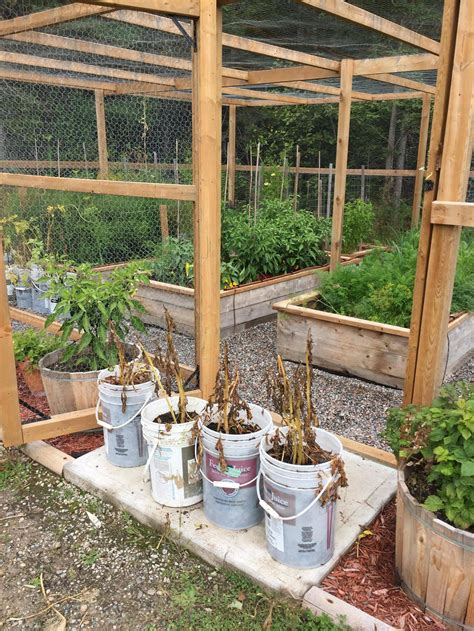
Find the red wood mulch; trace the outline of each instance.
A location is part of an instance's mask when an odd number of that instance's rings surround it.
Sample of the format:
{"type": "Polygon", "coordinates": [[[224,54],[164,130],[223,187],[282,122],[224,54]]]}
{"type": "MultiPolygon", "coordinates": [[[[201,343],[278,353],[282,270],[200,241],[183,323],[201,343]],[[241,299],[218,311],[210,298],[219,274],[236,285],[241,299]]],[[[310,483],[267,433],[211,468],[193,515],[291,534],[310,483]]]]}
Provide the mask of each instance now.
{"type": "Polygon", "coordinates": [[[374,533],[363,538],[351,548],[331,573],[322,582],[321,587],[332,594],[385,622],[406,631],[435,631],[446,630],[445,626],[424,613],[403,591],[398,585],[395,572],[395,535],[396,513],[395,499],[384,508],[368,530],[374,533]]]}
{"type": "MultiPolygon", "coordinates": [[[[58,437],[45,441],[58,449],[74,457],[78,457],[103,445],[104,443],[102,431],[96,433],[82,432],[58,437]]],[[[36,420],[42,420],[40,416],[35,412],[27,408],[21,401],[25,402],[48,417],[50,412],[47,400],[44,395],[32,396],[19,371],[17,371],[17,380],[19,393],[21,417],[23,422],[26,423],[36,420]]]]}

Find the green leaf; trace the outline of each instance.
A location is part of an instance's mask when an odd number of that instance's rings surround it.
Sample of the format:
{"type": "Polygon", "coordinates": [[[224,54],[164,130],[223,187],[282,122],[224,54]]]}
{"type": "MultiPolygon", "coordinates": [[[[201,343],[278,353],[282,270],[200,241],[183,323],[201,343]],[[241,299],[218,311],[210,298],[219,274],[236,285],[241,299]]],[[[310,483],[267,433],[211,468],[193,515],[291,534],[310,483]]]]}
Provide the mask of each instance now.
{"type": "Polygon", "coordinates": [[[444,504],[442,500],[436,495],[429,495],[425,501],[422,505],[426,509],[431,512],[438,512],[443,508],[444,504]]]}
{"type": "Polygon", "coordinates": [[[474,476],[474,460],[466,460],[468,461],[464,461],[461,465],[461,476],[465,477],[474,476]]]}

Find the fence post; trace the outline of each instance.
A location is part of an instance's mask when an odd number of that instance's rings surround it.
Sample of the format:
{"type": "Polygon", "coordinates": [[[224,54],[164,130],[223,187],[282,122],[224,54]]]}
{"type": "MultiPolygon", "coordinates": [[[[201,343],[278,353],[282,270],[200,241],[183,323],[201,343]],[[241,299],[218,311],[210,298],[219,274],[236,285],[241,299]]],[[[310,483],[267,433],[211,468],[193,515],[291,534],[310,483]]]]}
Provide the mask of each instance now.
{"type": "Polygon", "coordinates": [[[365,167],[363,164],[361,167],[361,191],[360,196],[361,200],[365,201],[365,167]]]}
{"type": "Polygon", "coordinates": [[[95,90],[96,118],[98,143],[99,165],[99,178],[105,179],[108,175],[108,154],[107,145],[106,128],[105,111],[104,94],[103,90],[95,90]]]}
{"type": "Polygon", "coordinates": [[[3,241],[3,231],[0,229],[0,355],[1,359],[0,364],[0,426],[3,442],[6,447],[21,445],[23,441],[23,437],[16,374],[16,367],[13,346],[12,329],[10,317],[5,272],[3,241]]]}
{"type": "Polygon", "coordinates": [[[327,218],[330,218],[331,214],[332,199],[332,187],[333,167],[333,163],[329,163],[328,182],[328,188],[327,199],[326,214],[327,218]]]}
{"type": "Polygon", "coordinates": [[[168,212],[168,205],[160,205],[159,210],[160,208],[160,221],[162,241],[163,242],[167,241],[169,238],[168,212]]]}
{"type": "Polygon", "coordinates": [[[341,62],[341,89],[339,105],[336,163],[333,211],[331,243],[331,248],[330,269],[334,270],[339,262],[341,253],[343,220],[345,197],[348,153],[351,109],[352,79],[354,62],[350,59],[343,59],[341,62]]]}
{"type": "Polygon", "coordinates": [[[230,206],[234,208],[235,202],[235,193],[236,171],[236,105],[229,105],[229,130],[228,153],[228,201],[230,206]]]}
{"type": "Polygon", "coordinates": [[[300,155],[299,145],[297,145],[296,152],[296,164],[295,168],[294,191],[294,210],[295,213],[298,207],[298,196],[299,178],[299,174],[301,154],[300,155]]]}
{"type": "Polygon", "coordinates": [[[418,150],[413,201],[412,210],[411,227],[413,228],[417,226],[419,222],[422,197],[423,182],[424,178],[429,124],[430,121],[431,97],[428,93],[422,96],[422,105],[420,127],[418,150]]]}

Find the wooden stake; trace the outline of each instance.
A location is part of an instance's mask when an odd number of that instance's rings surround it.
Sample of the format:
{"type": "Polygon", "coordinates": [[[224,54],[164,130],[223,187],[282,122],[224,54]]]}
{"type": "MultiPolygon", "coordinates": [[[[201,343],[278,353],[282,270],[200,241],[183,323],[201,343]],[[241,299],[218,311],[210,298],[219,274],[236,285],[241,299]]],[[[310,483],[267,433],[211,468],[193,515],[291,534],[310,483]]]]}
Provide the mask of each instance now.
{"type": "Polygon", "coordinates": [[[60,141],[58,138],[57,143],[57,171],[58,177],[61,177],[60,155],[60,141]]]}
{"type": "Polygon", "coordinates": [[[343,217],[345,200],[347,167],[351,109],[351,100],[353,69],[354,60],[348,59],[341,60],[341,91],[339,107],[335,181],[332,226],[332,233],[330,267],[331,271],[335,269],[340,259],[342,242],[342,237],[343,217]]]}
{"type": "Polygon", "coordinates": [[[327,203],[326,210],[326,214],[327,218],[330,218],[331,214],[331,206],[332,190],[333,164],[331,163],[329,164],[328,183],[327,203]]]}
{"type": "Polygon", "coordinates": [[[322,192],[321,169],[321,153],[322,152],[318,151],[318,166],[317,189],[317,215],[320,219],[322,212],[322,192]]]}
{"type": "Polygon", "coordinates": [[[3,231],[0,230],[0,355],[1,359],[0,364],[0,426],[2,430],[3,442],[6,447],[23,444],[23,438],[16,373],[16,367],[13,346],[12,329],[10,317],[5,273],[3,239],[3,231]]]}
{"type": "Polygon", "coordinates": [[[229,131],[228,154],[228,201],[230,206],[234,208],[235,202],[236,167],[236,105],[229,105],[229,131]]]}
{"type": "Polygon", "coordinates": [[[363,164],[361,167],[361,189],[360,196],[361,200],[365,201],[365,167],[363,164]]]}
{"type": "Polygon", "coordinates": [[[162,242],[168,241],[169,237],[168,214],[168,205],[160,205],[159,210],[160,208],[160,220],[161,232],[162,242]]]}
{"type": "MultiPolygon", "coordinates": [[[[175,183],[179,185],[179,148],[178,139],[176,139],[175,148],[174,174],[175,178],[175,183]]],[[[181,207],[179,199],[177,205],[177,229],[176,233],[178,240],[180,237],[180,209],[181,207]]]]}
{"type": "Polygon", "coordinates": [[[249,187],[249,197],[248,216],[250,222],[251,210],[252,196],[253,174],[253,164],[252,147],[250,144],[249,155],[250,160],[249,187]]]}
{"type": "Polygon", "coordinates": [[[287,157],[285,153],[283,162],[282,173],[281,185],[280,194],[280,201],[284,200],[283,199],[283,195],[285,182],[286,181],[288,164],[287,157]]]}
{"type": "Polygon", "coordinates": [[[298,207],[298,198],[299,178],[299,174],[301,154],[300,155],[299,145],[297,145],[296,150],[296,162],[295,166],[294,187],[294,210],[295,213],[298,207]]]}
{"type": "MultiPolygon", "coordinates": [[[[426,195],[422,221],[422,227],[409,346],[409,354],[404,395],[404,401],[427,405],[431,403],[443,379],[445,347],[461,228],[457,226],[430,225],[432,196],[426,195]],[[424,264],[427,251],[426,269],[424,264]]],[[[444,71],[438,76],[437,95],[439,99],[433,122],[432,145],[433,154],[442,147],[441,165],[438,186],[434,188],[434,196],[437,201],[465,201],[471,155],[471,129],[474,110],[472,96],[474,84],[474,6],[470,0],[455,0],[446,3],[443,23],[440,68],[444,71]]],[[[431,152],[429,170],[435,166],[431,152]]]]}
{"type": "Polygon", "coordinates": [[[256,223],[257,209],[257,204],[259,188],[259,183],[260,173],[259,169],[260,157],[260,142],[258,142],[257,145],[256,163],[255,168],[255,174],[254,197],[254,224],[256,223]]]}
{"type": "Polygon", "coordinates": [[[86,172],[86,176],[88,179],[89,175],[88,161],[87,157],[86,144],[87,143],[83,142],[83,149],[85,168],[86,172]]]}
{"type": "Polygon", "coordinates": [[[198,328],[196,337],[197,359],[199,368],[200,386],[203,398],[208,398],[213,391],[219,366],[220,321],[220,222],[221,182],[221,133],[222,45],[222,10],[218,8],[215,0],[200,0],[200,18],[196,21],[197,41],[197,52],[194,57],[194,70],[197,74],[195,86],[197,103],[195,134],[195,149],[197,156],[196,181],[198,197],[196,208],[196,224],[195,241],[197,245],[195,263],[198,290],[196,298],[196,307],[198,328]]]}
{"type": "Polygon", "coordinates": [[[226,157],[225,178],[224,191],[223,198],[224,204],[227,200],[228,183],[229,175],[229,141],[227,144],[226,157]]]}
{"type": "Polygon", "coordinates": [[[411,228],[415,228],[419,223],[423,184],[425,171],[425,166],[427,145],[431,106],[431,96],[427,94],[422,97],[422,104],[419,139],[418,150],[416,175],[415,180],[413,201],[412,210],[411,228]]]}
{"type": "Polygon", "coordinates": [[[105,115],[104,90],[95,90],[96,118],[98,143],[99,165],[99,178],[106,179],[108,175],[108,152],[107,147],[106,124],[105,115]]]}

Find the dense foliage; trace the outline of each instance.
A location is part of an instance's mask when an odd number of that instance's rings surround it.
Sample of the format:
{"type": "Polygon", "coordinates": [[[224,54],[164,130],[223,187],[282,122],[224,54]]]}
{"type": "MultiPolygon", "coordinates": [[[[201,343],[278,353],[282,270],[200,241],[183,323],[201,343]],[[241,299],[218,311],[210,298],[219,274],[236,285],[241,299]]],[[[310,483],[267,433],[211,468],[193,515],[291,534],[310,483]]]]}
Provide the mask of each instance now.
{"type": "MultiPolygon", "coordinates": [[[[318,308],[335,313],[409,328],[412,308],[412,297],[415,277],[418,241],[419,236],[417,232],[411,232],[406,235],[388,251],[377,250],[366,256],[359,265],[341,266],[333,272],[322,276],[318,308]]],[[[465,234],[460,246],[451,309],[452,313],[474,310],[474,244],[465,234]]]]}
{"type": "Polygon", "coordinates": [[[49,334],[42,330],[28,329],[22,331],[13,332],[13,340],[15,360],[20,363],[28,359],[30,369],[34,369],[38,367],[38,363],[43,356],[60,348],[62,344],[61,340],[57,337],[49,334]]]}
{"type": "Polygon", "coordinates": [[[345,204],[343,222],[343,252],[348,253],[356,251],[362,243],[370,243],[374,235],[375,215],[372,203],[363,201],[362,199],[357,199],[345,204]]]}
{"type": "Polygon", "coordinates": [[[96,370],[115,365],[117,361],[117,348],[109,343],[108,335],[111,324],[114,328],[116,335],[123,341],[130,328],[144,331],[144,325],[136,313],[144,313],[144,306],[133,297],[139,284],[148,281],[148,273],[143,271],[137,263],[114,269],[106,279],[87,265],[78,266],[75,274],[67,273],[52,279],[50,293],[59,299],[54,313],[47,318],[46,327],[58,318],[63,320],[61,327],[61,340],[65,348],[62,363],[73,362],[75,367],[81,370],[96,370]],[[83,335],[76,344],[69,344],[69,337],[74,328],[83,335]]]}
{"type": "Polygon", "coordinates": [[[455,384],[444,386],[439,396],[431,406],[418,408],[414,406],[391,410],[388,417],[386,430],[384,436],[397,456],[405,460],[406,464],[405,473],[408,487],[414,496],[427,510],[437,513],[457,527],[468,530],[474,527],[474,384],[460,382],[455,384]]]}

